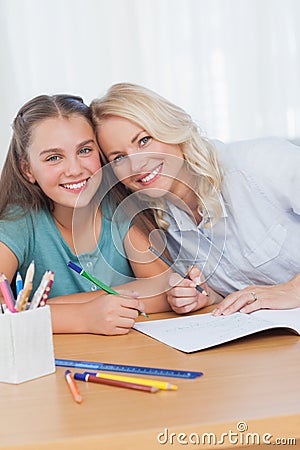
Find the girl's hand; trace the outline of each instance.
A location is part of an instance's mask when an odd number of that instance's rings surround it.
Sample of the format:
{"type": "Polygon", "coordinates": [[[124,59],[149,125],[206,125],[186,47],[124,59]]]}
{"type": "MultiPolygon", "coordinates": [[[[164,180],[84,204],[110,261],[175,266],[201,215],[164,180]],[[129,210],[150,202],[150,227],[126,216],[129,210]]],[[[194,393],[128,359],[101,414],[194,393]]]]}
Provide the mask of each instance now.
{"type": "Polygon", "coordinates": [[[136,298],[140,295],[136,292],[124,291],[119,291],[120,295],[103,294],[83,304],[84,310],[84,321],[90,333],[109,335],[118,335],[127,334],[133,326],[138,316],[138,310],[144,311],[144,304],[136,298]]]}
{"type": "Polygon", "coordinates": [[[212,299],[194,288],[201,283],[201,287],[207,292],[208,292],[206,285],[201,280],[202,275],[200,271],[197,267],[192,267],[189,273],[190,279],[183,278],[175,272],[170,277],[169,282],[170,286],[174,286],[167,292],[167,300],[173,310],[179,314],[185,314],[209,305],[212,303],[212,299]]]}
{"type": "Polygon", "coordinates": [[[300,307],[300,279],[298,274],[297,276],[287,283],[269,286],[252,285],[242,290],[232,293],[223,300],[213,312],[213,314],[217,316],[222,315],[228,315],[238,311],[245,313],[249,313],[261,309],[287,309],[300,307]]]}

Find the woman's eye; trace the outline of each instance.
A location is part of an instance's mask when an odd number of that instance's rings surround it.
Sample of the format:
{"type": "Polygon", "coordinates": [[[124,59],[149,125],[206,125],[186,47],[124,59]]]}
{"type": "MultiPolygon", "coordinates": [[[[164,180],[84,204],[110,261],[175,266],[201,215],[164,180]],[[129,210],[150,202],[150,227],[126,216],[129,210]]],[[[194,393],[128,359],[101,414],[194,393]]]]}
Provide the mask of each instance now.
{"type": "Polygon", "coordinates": [[[151,136],[146,136],[142,138],[141,138],[139,142],[139,145],[142,147],[146,145],[151,139],[151,136]]]}
{"type": "Polygon", "coordinates": [[[120,156],[115,157],[112,162],[114,163],[118,163],[122,161],[127,156],[123,155],[118,155],[120,156]]]}

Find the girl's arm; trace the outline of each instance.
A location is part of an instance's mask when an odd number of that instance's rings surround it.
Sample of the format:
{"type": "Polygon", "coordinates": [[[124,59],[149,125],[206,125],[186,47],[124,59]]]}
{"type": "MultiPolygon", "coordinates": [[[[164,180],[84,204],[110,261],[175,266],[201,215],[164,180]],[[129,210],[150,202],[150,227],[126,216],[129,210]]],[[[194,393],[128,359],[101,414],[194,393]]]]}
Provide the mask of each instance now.
{"type": "MultiPolygon", "coordinates": [[[[120,290],[120,295],[109,295],[102,291],[73,294],[49,299],[47,303],[50,306],[52,319],[52,328],[54,333],[90,333],[110,335],[125,334],[129,332],[138,316],[138,309],[143,311],[144,305],[136,298],[137,294],[128,289],[127,293],[120,290]]],[[[0,273],[4,272],[10,284],[18,268],[18,260],[12,251],[4,244],[0,242],[0,273]]],[[[4,301],[1,297],[0,301],[4,301]]]]}
{"type": "MultiPolygon", "coordinates": [[[[17,271],[18,267],[18,261],[15,255],[5,244],[0,241],[0,273],[6,274],[5,275],[10,283],[11,283],[14,276],[17,271]]],[[[1,291],[0,294],[1,296],[1,291]]]]}
{"type": "Polygon", "coordinates": [[[88,333],[110,335],[116,335],[127,334],[133,326],[138,316],[138,310],[143,310],[143,304],[132,295],[130,291],[124,291],[121,295],[97,294],[96,297],[94,291],[94,298],[84,302],[72,302],[56,303],[54,299],[48,301],[51,311],[53,333],[88,333]]]}

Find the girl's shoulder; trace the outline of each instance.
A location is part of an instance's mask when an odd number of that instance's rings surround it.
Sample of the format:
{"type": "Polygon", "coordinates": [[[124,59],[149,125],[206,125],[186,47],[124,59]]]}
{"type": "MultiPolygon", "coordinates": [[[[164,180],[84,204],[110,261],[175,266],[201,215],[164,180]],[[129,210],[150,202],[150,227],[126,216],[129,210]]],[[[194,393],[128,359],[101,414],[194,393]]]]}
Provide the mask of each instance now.
{"type": "Polygon", "coordinates": [[[5,221],[26,221],[35,218],[39,218],[45,215],[47,213],[43,210],[40,210],[36,211],[32,210],[28,210],[20,205],[8,205],[3,215],[0,220],[5,221]]]}
{"type": "Polygon", "coordinates": [[[49,220],[50,213],[44,210],[34,211],[32,210],[28,211],[20,206],[14,206],[16,205],[10,207],[6,210],[5,214],[0,220],[0,226],[1,230],[18,230],[23,229],[23,231],[28,233],[33,228],[37,228],[42,223],[44,223],[49,220]]]}

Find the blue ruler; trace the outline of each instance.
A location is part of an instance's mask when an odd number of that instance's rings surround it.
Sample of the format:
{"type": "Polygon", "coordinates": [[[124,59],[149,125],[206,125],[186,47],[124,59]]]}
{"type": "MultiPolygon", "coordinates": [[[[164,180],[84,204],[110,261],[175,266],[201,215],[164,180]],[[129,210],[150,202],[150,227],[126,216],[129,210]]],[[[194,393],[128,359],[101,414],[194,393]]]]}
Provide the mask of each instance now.
{"type": "Polygon", "coordinates": [[[92,370],[98,370],[115,372],[119,372],[143,375],[159,376],[190,379],[194,379],[203,375],[203,372],[187,371],[177,370],[157,368],[137,366],[103,363],[99,362],[79,361],[73,360],[55,359],[55,366],[71,367],[92,370]]]}

